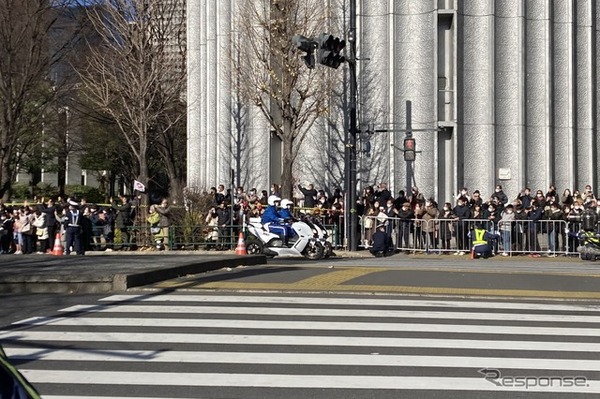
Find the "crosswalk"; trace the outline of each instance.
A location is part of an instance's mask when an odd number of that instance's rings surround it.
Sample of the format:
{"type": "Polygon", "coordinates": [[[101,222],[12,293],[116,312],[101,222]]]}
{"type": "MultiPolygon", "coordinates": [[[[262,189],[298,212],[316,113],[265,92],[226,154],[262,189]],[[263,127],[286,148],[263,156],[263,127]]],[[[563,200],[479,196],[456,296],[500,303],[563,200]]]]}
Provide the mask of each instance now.
{"type": "Polygon", "coordinates": [[[351,398],[448,397],[449,392],[465,397],[481,397],[482,393],[503,392],[514,394],[539,392],[562,399],[571,394],[590,398],[600,394],[600,305],[582,303],[433,299],[374,296],[274,295],[206,293],[201,295],[181,293],[114,295],[91,303],[64,308],[54,315],[23,320],[0,332],[0,339],[9,357],[29,380],[37,386],[44,399],[181,398],[351,398]]]}

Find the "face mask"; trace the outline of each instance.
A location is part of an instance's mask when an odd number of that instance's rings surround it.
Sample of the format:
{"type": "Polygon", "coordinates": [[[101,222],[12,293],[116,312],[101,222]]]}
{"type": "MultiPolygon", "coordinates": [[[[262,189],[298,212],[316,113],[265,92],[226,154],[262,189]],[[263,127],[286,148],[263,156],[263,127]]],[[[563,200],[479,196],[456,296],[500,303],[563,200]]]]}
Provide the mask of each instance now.
{"type": "Polygon", "coordinates": [[[505,211],[509,214],[512,214],[513,212],[514,211],[509,209],[505,211]]]}
{"type": "Polygon", "coordinates": [[[495,210],[492,208],[488,208],[489,213],[490,212],[493,212],[495,210]]]}
{"type": "Polygon", "coordinates": [[[447,207],[442,208],[445,210],[443,211],[447,211],[450,209],[447,207]]]}

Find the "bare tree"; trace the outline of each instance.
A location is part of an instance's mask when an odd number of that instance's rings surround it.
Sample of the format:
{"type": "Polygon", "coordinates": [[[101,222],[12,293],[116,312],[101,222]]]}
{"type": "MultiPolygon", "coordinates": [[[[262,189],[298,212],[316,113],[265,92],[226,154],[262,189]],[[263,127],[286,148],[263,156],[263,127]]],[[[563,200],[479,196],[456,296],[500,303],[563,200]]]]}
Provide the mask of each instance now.
{"type": "Polygon", "coordinates": [[[72,42],[77,36],[76,29],[65,34],[59,25],[61,15],[71,11],[71,1],[56,2],[45,0],[0,0],[0,197],[6,199],[10,193],[19,159],[35,140],[35,136],[41,135],[44,114],[47,108],[55,99],[59,82],[51,78],[52,70],[68,51],[72,42]]]}
{"type": "MultiPolygon", "coordinates": [[[[89,44],[89,55],[84,69],[79,71],[83,92],[100,111],[110,116],[118,126],[124,140],[130,148],[137,161],[136,179],[145,183],[150,179],[148,164],[149,146],[156,142],[164,143],[166,137],[156,138],[178,125],[185,114],[180,102],[185,86],[185,49],[184,0],[98,0],[94,7],[89,7],[88,16],[99,38],[89,44]]],[[[177,168],[167,168],[167,172],[173,172],[177,168]]]]}
{"type": "Polygon", "coordinates": [[[310,129],[318,118],[329,113],[329,101],[333,86],[339,83],[339,76],[324,68],[306,69],[291,39],[294,35],[299,34],[309,37],[316,37],[326,29],[328,2],[316,0],[271,0],[267,1],[243,0],[239,2],[239,20],[236,24],[239,30],[232,40],[234,49],[232,60],[235,72],[242,77],[235,79],[239,96],[249,103],[258,106],[270,124],[275,134],[282,141],[282,168],[281,183],[283,195],[292,197],[294,164],[302,143],[310,129]]]}
{"type": "Polygon", "coordinates": [[[156,125],[157,136],[155,142],[155,147],[159,158],[166,174],[169,179],[171,200],[174,202],[180,203],[183,199],[183,192],[185,185],[186,158],[181,154],[186,154],[187,135],[186,128],[186,119],[181,117],[186,113],[185,105],[182,101],[177,108],[175,104],[170,112],[164,114],[158,121],[156,125]]]}

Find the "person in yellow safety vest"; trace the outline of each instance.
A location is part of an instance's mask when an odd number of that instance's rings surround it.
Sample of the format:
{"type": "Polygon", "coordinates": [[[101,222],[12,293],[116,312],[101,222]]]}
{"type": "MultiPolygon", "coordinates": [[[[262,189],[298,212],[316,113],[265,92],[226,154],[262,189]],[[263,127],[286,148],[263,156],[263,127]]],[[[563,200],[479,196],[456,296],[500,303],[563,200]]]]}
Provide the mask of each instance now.
{"type": "Polygon", "coordinates": [[[40,395],[35,389],[15,367],[11,364],[9,362],[1,346],[0,347],[0,398],[23,399],[40,399],[40,395]]]}
{"type": "Polygon", "coordinates": [[[500,237],[498,234],[491,233],[484,228],[481,223],[476,223],[475,227],[469,234],[472,244],[471,249],[473,253],[473,257],[476,258],[480,257],[487,258],[493,255],[492,250],[492,242],[500,237]]]}

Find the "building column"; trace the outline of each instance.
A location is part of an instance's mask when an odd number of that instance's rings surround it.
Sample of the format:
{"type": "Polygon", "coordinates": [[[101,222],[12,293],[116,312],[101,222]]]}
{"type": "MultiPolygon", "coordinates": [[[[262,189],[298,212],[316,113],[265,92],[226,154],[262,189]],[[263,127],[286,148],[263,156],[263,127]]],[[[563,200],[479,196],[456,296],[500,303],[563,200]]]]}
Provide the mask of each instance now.
{"type": "Polygon", "coordinates": [[[464,183],[470,190],[479,189],[484,197],[490,195],[493,190],[496,178],[494,168],[496,163],[494,150],[495,140],[494,129],[495,95],[494,2],[487,0],[469,0],[459,4],[459,17],[462,21],[462,35],[459,35],[462,57],[459,53],[459,98],[462,103],[459,107],[458,146],[463,149],[459,157],[463,159],[464,183]]]}

